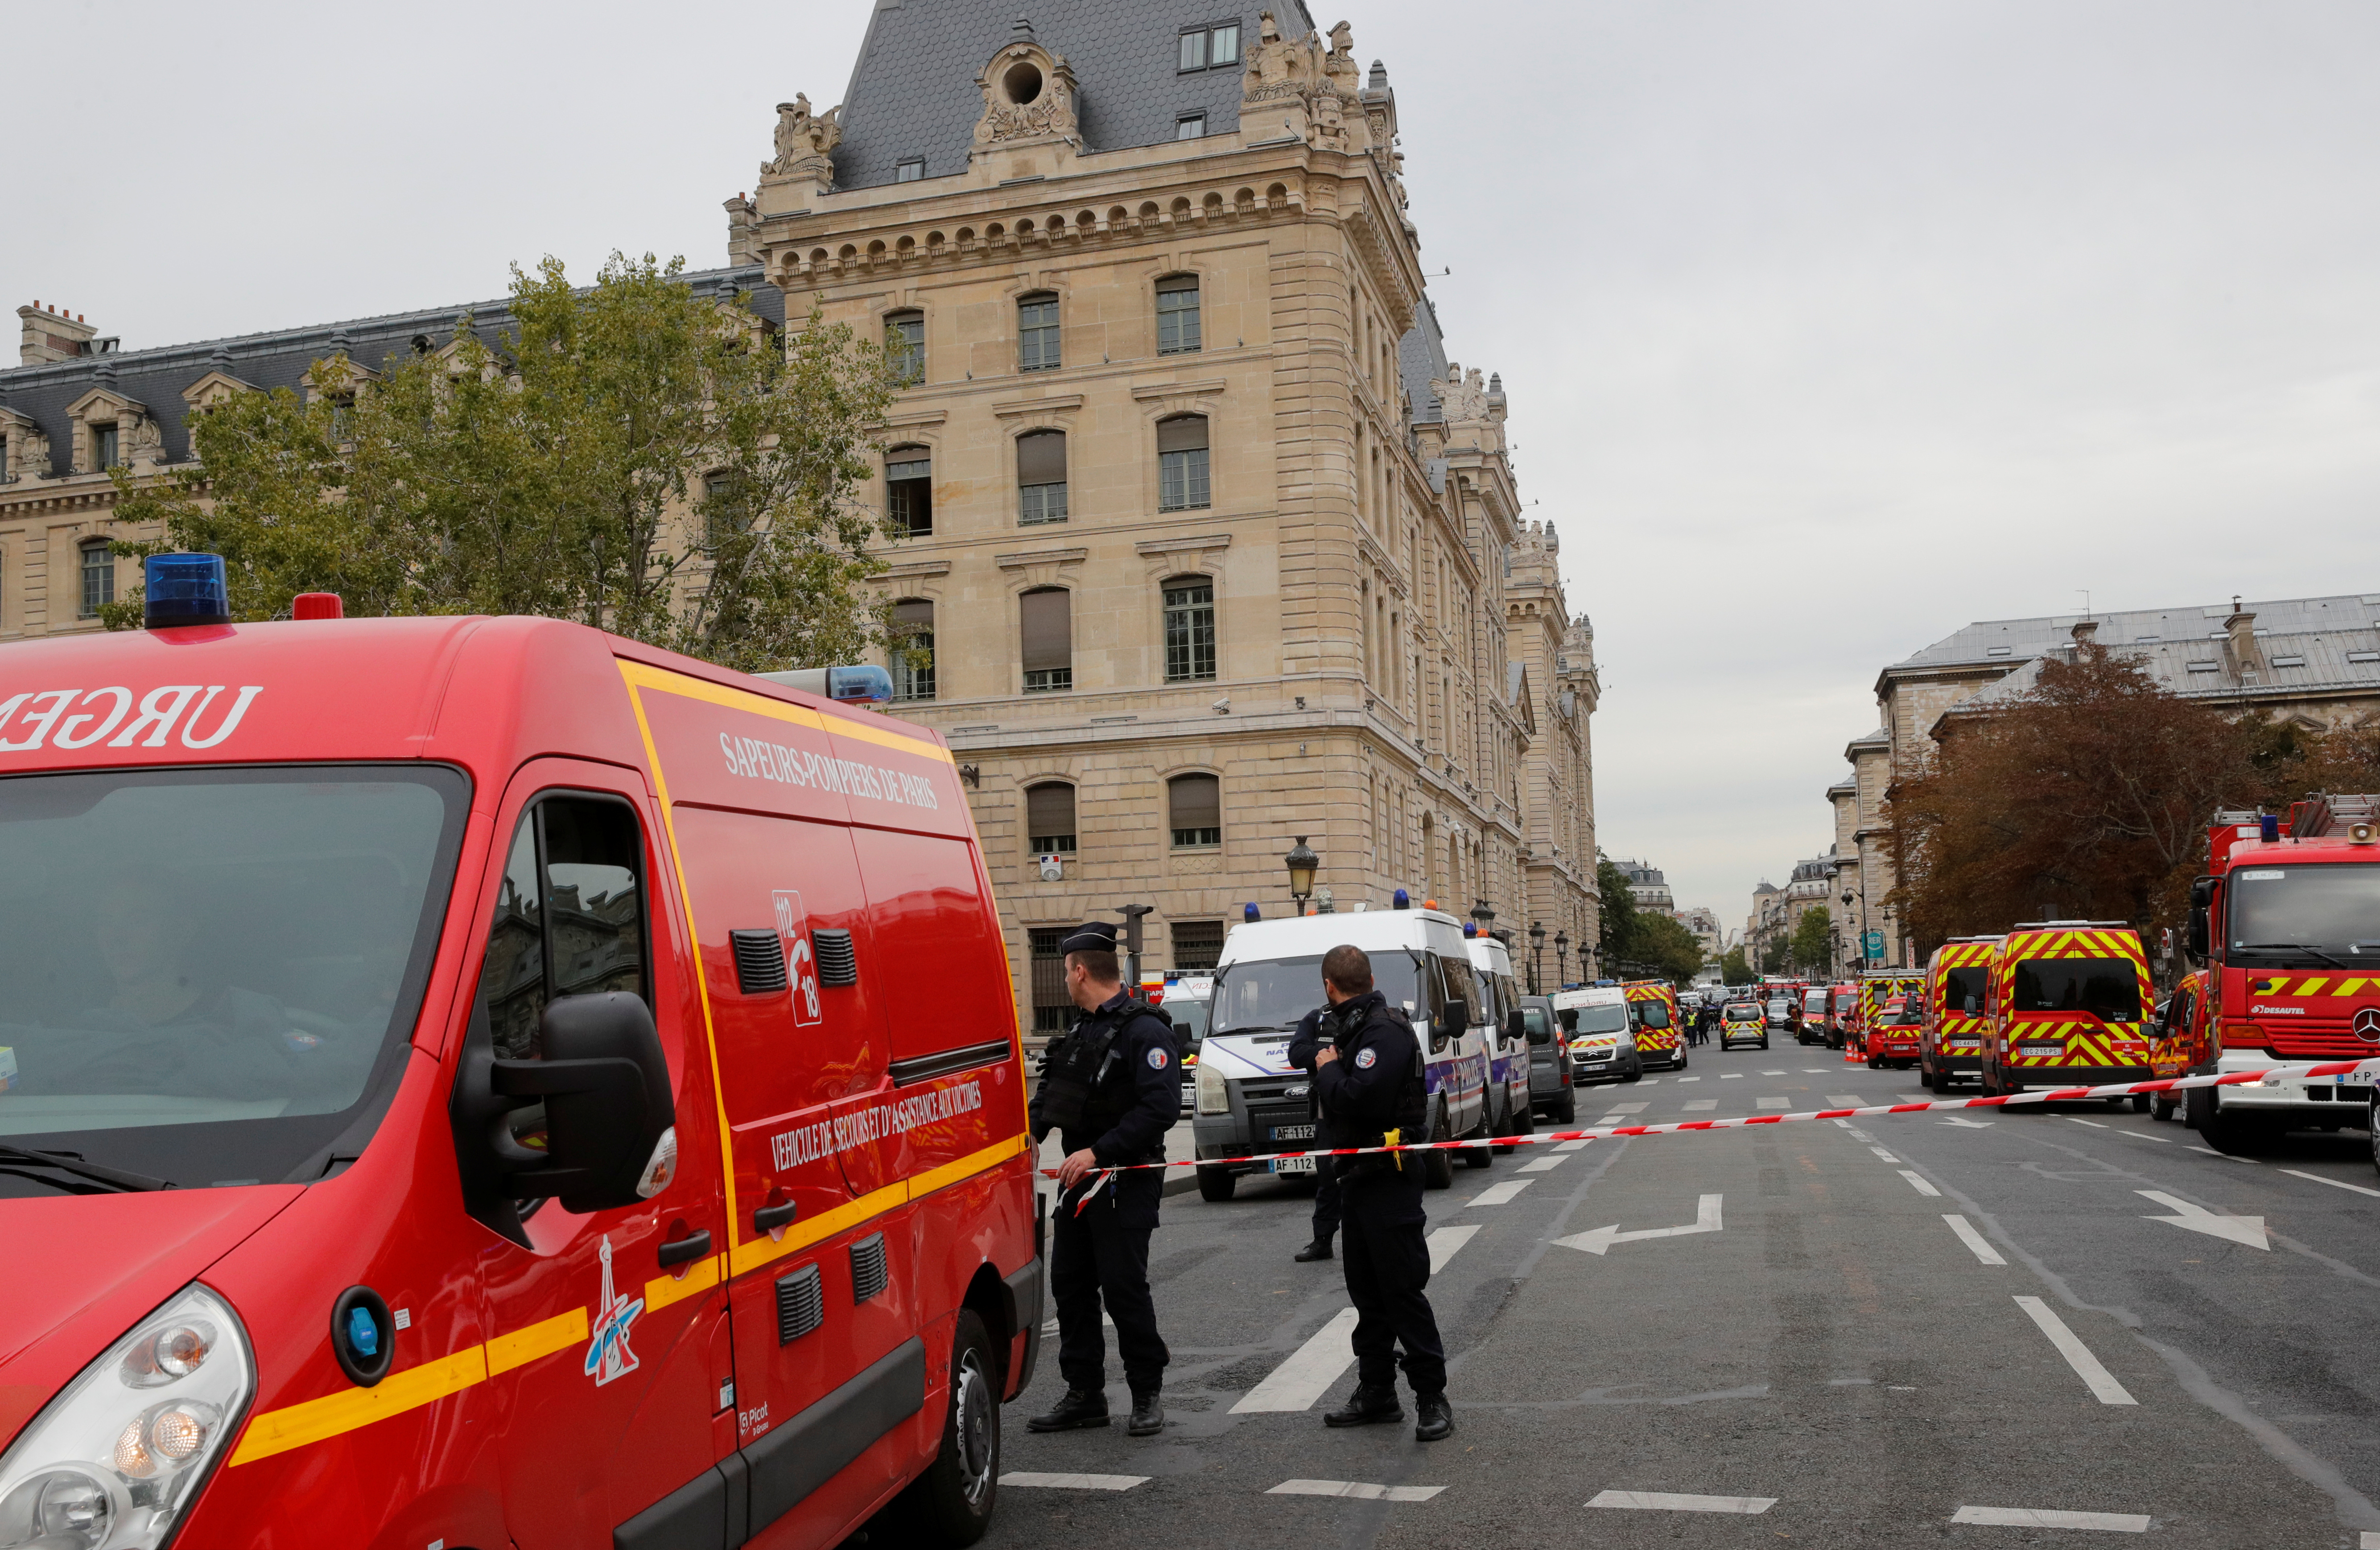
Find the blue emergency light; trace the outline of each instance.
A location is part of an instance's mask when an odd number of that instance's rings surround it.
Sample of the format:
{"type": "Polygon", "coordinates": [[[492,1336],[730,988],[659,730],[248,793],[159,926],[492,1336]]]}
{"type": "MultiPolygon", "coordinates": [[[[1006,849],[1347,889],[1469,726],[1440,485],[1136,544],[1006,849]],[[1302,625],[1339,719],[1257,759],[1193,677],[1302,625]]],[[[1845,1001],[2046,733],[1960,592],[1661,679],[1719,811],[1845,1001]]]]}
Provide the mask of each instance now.
{"type": "Polygon", "coordinates": [[[1478,927],[1476,922],[1465,922],[1463,928],[1463,936],[1467,938],[1475,938],[1478,935],[1478,927]]]}
{"type": "Polygon", "coordinates": [[[2277,815],[2266,814],[2260,817],[2260,829],[2262,842],[2277,842],[2279,838],[2279,818],[2277,815]]]}
{"type": "Polygon", "coordinates": [[[891,675],[885,668],[870,664],[832,667],[827,670],[826,697],[840,701],[891,702],[893,692],[891,675]]]}
{"type": "Polygon", "coordinates": [[[1395,890],[1392,898],[1392,908],[1396,910],[1407,910],[1411,908],[1410,897],[1406,890],[1400,888],[1395,890]]]}
{"type": "Polygon", "coordinates": [[[1244,921],[1250,922],[1255,922],[1262,919],[1258,905],[1254,902],[1249,902],[1244,905],[1244,921]]]}
{"type": "Polygon", "coordinates": [[[144,562],[144,627],[152,629],[229,624],[230,619],[225,562],[218,554],[185,552],[151,555],[144,562]]]}

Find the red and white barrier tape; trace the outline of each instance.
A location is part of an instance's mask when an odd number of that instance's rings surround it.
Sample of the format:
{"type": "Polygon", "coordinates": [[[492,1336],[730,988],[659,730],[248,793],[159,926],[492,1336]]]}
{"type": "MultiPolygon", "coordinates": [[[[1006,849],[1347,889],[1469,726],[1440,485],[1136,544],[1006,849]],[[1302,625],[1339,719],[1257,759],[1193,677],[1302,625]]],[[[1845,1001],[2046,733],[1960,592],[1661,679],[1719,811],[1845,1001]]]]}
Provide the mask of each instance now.
{"type": "MultiPolygon", "coordinates": [[[[1097,1170],[1105,1173],[1227,1164],[1236,1166],[1304,1157],[1343,1156],[1398,1152],[1453,1151],[1763,1126],[1796,1121],[1993,1108],[2177,1092],[2188,1089],[2320,1078],[2354,1076],[2380,1083],[2380,1058],[2366,1060],[2281,1065],[2260,1070],[2087,1087],[2031,1090],[2016,1095],[1633,1125],[1532,1132],[1521,1135],[1405,1144],[1393,1146],[1347,1147],[1116,1166],[1097,1170]]],[[[1043,1169],[1041,1176],[1056,1178],[1058,1169],[1043,1169]]]]}

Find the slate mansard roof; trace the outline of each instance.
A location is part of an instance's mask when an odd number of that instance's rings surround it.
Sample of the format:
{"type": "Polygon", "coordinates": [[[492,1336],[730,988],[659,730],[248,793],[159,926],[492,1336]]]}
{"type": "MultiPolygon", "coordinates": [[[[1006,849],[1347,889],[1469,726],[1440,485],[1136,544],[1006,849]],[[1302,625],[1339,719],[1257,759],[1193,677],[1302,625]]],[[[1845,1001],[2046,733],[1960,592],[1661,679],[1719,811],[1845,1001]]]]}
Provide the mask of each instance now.
{"type": "MultiPolygon", "coordinates": [[[[357,364],[375,369],[422,346],[438,349],[452,342],[458,314],[470,312],[477,335],[492,345],[513,325],[507,298],[136,351],[77,357],[64,361],[0,369],[0,406],[31,418],[50,439],[51,466],[41,473],[63,476],[71,466],[72,441],[67,408],[95,387],[105,387],[144,406],[160,428],[169,462],[190,457],[184,391],[212,371],[220,371],[260,389],[297,388],[313,362],[344,350],[357,364]]],[[[754,267],[702,272],[683,276],[700,294],[750,292],[753,311],[782,326],[783,294],[763,281],[763,271],[754,267]]]]}
{"type": "MultiPolygon", "coordinates": [[[[1240,23],[1243,58],[1256,37],[1257,16],[1206,0],[879,0],[844,98],[842,141],[832,153],[837,188],[850,189],[893,183],[899,163],[921,158],[928,179],[963,172],[984,105],[974,80],[995,52],[1014,38],[1020,17],[1029,22],[1035,41],[1067,62],[1076,79],[1079,124],[1087,149],[1108,151],[1172,141],[1180,115],[1204,111],[1209,134],[1234,130],[1242,95],[1243,65],[1178,71],[1178,38],[1184,30],[1234,20],[1240,23]]],[[[1278,24],[1288,36],[1316,30],[1302,0],[1271,1],[1278,24]]]]}
{"type": "MultiPolygon", "coordinates": [[[[1887,672],[1958,665],[2018,662],[2070,646],[2072,627],[2086,616],[2076,614],[1973,623],[1887,669],[1887,672]]],[[[2257,636],[2365,628],[2380,622],[2380,595],[2346,595],[2305,599],[2244,601],[2240,608],[2254,614],[2257,636]]],[[[2229,607],[2219,605],[2119,612],[2096,614],[2098,644],[2112,647],[2221,638],[2229,607]]]]}

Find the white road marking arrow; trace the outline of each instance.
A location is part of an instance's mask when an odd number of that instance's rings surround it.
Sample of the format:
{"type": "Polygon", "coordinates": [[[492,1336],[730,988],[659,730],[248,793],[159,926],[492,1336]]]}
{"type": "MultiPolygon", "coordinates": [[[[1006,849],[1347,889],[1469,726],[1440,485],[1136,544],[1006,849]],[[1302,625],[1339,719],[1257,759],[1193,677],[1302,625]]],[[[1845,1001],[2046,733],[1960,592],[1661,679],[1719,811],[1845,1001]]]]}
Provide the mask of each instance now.
{"type": "Polygon", "coordinates": [[[2165,1193],[2150,1191],[2134,1192],[2178,1213],[2174,1216],[2148,1217],[2143,1219],[2166,1222],[2184,1229],[2226,1239],[2263,1250],[2270,1250],[2263,1217],[2215,1214],[2165,1193]]]}
{"type": "Polygon", "coordinates": [[[1709,1193],[1699,1196],[1697,1217],[1693,1224],[1676,1227],[1622,1231],[1616,1224],[1554,1240],[1555,1243],[1602,1256],[1615,1243],[1722,1231],[1722,1194],[1709,1193]]]}
{"type": "Polygon", "coordinates": [[[1992,1121],[1975,1121],[1960,1118],[1949,1118],[1937,1122],[1946,1125],[1961,1128],[1988,1128],[1992,1121]]]}

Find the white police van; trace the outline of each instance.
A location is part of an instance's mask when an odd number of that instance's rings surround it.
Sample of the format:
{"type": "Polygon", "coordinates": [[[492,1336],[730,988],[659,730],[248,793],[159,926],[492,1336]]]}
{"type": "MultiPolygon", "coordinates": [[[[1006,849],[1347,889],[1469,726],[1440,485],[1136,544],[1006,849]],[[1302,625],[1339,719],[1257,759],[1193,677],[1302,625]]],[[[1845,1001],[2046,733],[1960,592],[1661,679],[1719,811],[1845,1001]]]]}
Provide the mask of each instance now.
{"type": "MultiPolygon", "coordinates": [[[[1303,1146],[1314,1137],[1309,1076],[1287,1061],[1288,1044],[1304,1014],[1325,1003],[1319,965],[1327,951],[1344,942],[1363,949],[1371,960],[1376,989],[1411,1015],[1423,1048],[1433,1138],[1489,1134],[1488,1009],[1459,921],[1442,911],[1408,908],[1247,922],[1230,931],[1214,975],[1208,1029],[1196,1078],[1195,1146],[1200,1192],[1207,1201],[1229,1200],[1241,1172],[1311,1172],[1310,1158],[1278,1165],[1234,1163],[1231,1159],[1303,1146]]],[[[1430,1189],[1451,1185],[1453,1153],[1432,1153],[1417,1160],[1430,1189]]],[[[1488,1148],[1462,1153],[1475,1168],[1490,1165],[1488,1148]]]]}
{"type": "Polygon", "coordinates": [[[1550,999],[1568,1035],[1570,1056],[1573,1063],[1574,1085],[1603,1082],[1633,1083],[1642,1076],[1642,1060],[1633,1035],[1625,990],[1616,986],[1594,986],[1559,992],[1550,999]]]}
{"type": "MultiPolygon", "coordinates": [[[[1506,944],[1494,937],[1477,934],[1476,926],[1465,926],[1466,945],[1475,977],[1487,1005],[1481,1022],[1488,1062],[1489,1133],[1500,1136],[1524,1135],[1534,1131],[1534,1108],[1529,1093],[1531,1052],[1520,1010],[1520,991],[1515,982],[1506,944]]],[[[1515,1149],[1508,1146],[1496,1149],[1504,1154],[1515,1149]]]]}

